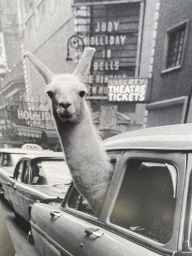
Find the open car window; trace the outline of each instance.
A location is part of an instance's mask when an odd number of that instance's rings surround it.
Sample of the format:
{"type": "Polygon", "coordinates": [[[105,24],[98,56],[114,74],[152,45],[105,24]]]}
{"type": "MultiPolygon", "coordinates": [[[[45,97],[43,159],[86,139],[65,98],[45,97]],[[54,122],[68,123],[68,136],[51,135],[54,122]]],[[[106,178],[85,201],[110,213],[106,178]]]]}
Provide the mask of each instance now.
{"type": "Polygon", "coordinates": [[[74,187],[72,192],[69,198],[68,203],[68,207],[76,210],[82,212],[89,214],[93,216],[95,216],[95,214],[91,207],[90,206],[87,200],[79,193],[75,187],[74,187]]]}
{"type": "Polygon", "coordinates": [[[162,243],[167,243],[170,239],[172,235],[173,224],[175,212],[176,198],[176,189],[177,173],[175,167],[167,164],[147,162],[133,159],[129,161],[126,170],[115,204],[110,217],[110,222],[121,227],[132,231],[155,240],[162,243]]]}

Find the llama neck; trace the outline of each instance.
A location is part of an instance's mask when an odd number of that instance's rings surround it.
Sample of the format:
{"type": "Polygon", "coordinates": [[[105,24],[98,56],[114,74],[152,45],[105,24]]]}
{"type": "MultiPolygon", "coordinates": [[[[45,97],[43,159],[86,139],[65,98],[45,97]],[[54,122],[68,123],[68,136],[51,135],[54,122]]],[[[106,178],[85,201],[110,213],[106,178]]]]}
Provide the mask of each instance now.
{"type": "Polygon", "coordinates": [[[91,206],[98,212],[102,204],[110,182],[112,174],[112,172],[109,166],[108,158],[106,152],[101,149],[101,145],[95,130],[92,124],[88,108],[84,104],[84,112],[81,122],[75,124],[65,123],[57,123],[58,130],[62,144],[66,157],[67,162],[73,178],[75,185],[85,198],[87,198],[91,206]]]}

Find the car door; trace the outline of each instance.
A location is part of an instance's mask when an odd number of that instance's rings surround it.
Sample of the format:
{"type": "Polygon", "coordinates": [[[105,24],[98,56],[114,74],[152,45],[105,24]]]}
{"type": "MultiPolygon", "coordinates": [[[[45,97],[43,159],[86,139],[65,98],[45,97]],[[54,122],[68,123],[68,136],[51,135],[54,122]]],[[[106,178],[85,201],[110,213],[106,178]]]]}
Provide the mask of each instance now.
{"type": "MultiPolygon", "coordinates": [[[[35,174],[34,171],[34,165],[30,159],[27,159],[24,163],[23,173],[22,178],[23,199],[23,204],[22,215],[25,220],[29,221],[29,207],[37,201],[41,199],[39,195],[38,191],[35,187],[34,189],[34,182],[33,184],[35,174]]],[[[38,167],[36,164],[36,172],[39,173],[38,167]]]]}
{"type": "Polygon", "coordinates": [[[142,255],[150,256],[161,255],[170,255],[178,250],[178,240],[180,227],[181,212],[184,182],[185,181],[186,155],[181,153],[155,152],[130,151],[125,153],[120,165],[116,165],[116,171],[113,177],[101,215],[97,223],[86,223],[80,232],[81,236],[77,250],[77,256],[94,256],[98,255],[107,256],[123,256],[127,255],[131,256],[142,255]]]}
{"type": "Polygon", "coordinates": [[[15,189],[14,191],[15,187],[16,179],[18,172],[20,172],[20,168],[21,170],[23,165],[22,161],[20,165],[20,162],[16,165],[13,176],[12,178],[8,176],[5,177],[4,184],[3,183],[4,187],[4,194],[5,198],[9,201],[12,206],[15,205],[15,189]]]}
{"type": "MultiPolygon", "coordinates": [[[[76,251],[82,231],[87,224],[87,220],[94,222],[97,218],[92,214],[87,213],[85,215],[87,219],[79,218],[78,216],[79,212],[74,208],[79,206],[78,205],[80,198],[79,192],[74,193],[75,189],[71,189],[72,199],[71,197],[70,205],[73,207],[69,207],[68,210],[62,208],[58,211],[50,210],[49,213],[49,217],[47,233],[47,241],[45,245],[45,254],[42,255],[51,256],[63,256],[76,255],[76,251]]],[[[80,217],[82,217],[82,215],[80,211],[80,217]]],[[[91,209],[87,210],[91,212],[91,209]]]]}
{"type": "MultiPolygon", "coordinates": [[[[63,203],[61,208],[59,212],[55,212],[50,210],[49,214],[50,214],[46,236],[43,237],[47,237],[45,245],[45,254],[41,255],[51,256],[58,255],[62,256],[67,255],[76,255],[76,250],[79,244],[79,240],[84,233],[85,229],[90,226],[94,226],[98,224],[98,219],[89,205],[86,199],[81,196],[74,186],[72,186],[69,191],[68,195],[63,203]]],[[[120,151],[115,154],[110,152],[110,157],[112,165],[115,169],[116,161],[121,158],[122,153],[120,151]]]]}
{"type": "Polygon", "coordinates": [[[9,193],[9,198],[13,207],[15,212],[20,215],[21,215],[23,207],[23,191],[21,178],[22,178],[24,164],[24,160],[20,160],[15,169],[14,177],[13,177],[11,185],[9,186],[8,195],[9,193]]]}
{"type": "MultiPolygon", "coordinates": [[[[32,208],[31,213],[31,221],[32,233],[35,240],[35,246],[42,256],[67,256],[76,255],[76,251],[81,234],[80,232],[82,231],[87,222],[84,220],[76,216],[76,211],[73,207],[77,207],[79,200],[79,194],[73,193],[73,188],[71,188],[72,197],[73,201],[71,203],[72,207],[68,210],[64,210],[63,206],[56,205],[56,206],[39,203],[35,203],[32,208]]],[[[94,221],[96,218],[92,215],[87,215],[90,220],[94,221]]]]}
{"type": "Polygon", "coordinates": [[[31,200],[27,200],[29,199],[29,195],[33,194],[32,193],[30,190],[29,185],[30,179],[30,160],[28,159],[24,159],[23,162],[23,167],[21,177],[21,179],[17,180],[16,189],[17,199],[18,205],[20,205],[19,211],[16,212],[26,220],[29,221],[29,215],[28,210],[30,203],[31,205],[31,200]],[[30,191],[30,194],[29,192],[30,191]]]}
{"type": "Polygon", "coordinates": [[[13,178],[11,178],[6,175],[2,172],[1,173],[2,183],[3,189],[3,193],[6,200],[10,202],[10,198],[9,198],[11,187],[10,189],[12,182],[13,184],[13,178]]]}

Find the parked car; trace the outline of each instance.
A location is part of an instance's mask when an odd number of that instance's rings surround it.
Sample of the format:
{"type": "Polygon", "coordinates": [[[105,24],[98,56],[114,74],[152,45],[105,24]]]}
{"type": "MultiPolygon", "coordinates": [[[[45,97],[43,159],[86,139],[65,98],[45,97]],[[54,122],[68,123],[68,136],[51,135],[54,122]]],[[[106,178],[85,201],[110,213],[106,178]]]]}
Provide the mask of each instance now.
{"type": "MultiPolygon", "coordinates": [[[[40,145],[38,149],[37,147],[33,148],[34,147],[33,144],[26,144],[32,146],[27,148],[25,144],[22,148],[1,148],[0,151],[0,194],[4,194],[2,183],[4,182],[4,178],[8,176],[12,177],[13,176],[14,168],[18,160],[23,156],[27,154],[33,153],[33,154],[41,152],[40,147],[40,145]]],[[[36,145],[35,143],[34,145],[36,145]]]]}
{"type": "Polygon", "coordinates": [[[39,152],[38,154],[30,155],[26,155],[21,158],[16,165],[14,171],[13,177],[6,176],[3,183],[4,195],[5,197],[13,208],[16,218],[22,217],[27,221],[29,221],[29,214],[33,203],[38,202],[49,203],[53,204],[60,203],[64,197],[67,190],[71,182],[71,176],[67,165],[64,159],[63,153],[58,153],[54,152],[50,153],[46,152],[39,152]]]}
{"type": "Polygon", "coordinates": [[[169,255],[192,255],[192,233],[191,229],[192,223],[192,185],[192,124],[144,129],[118,135],[106,140],[103,144],[109,155],[114,168],[114,172],[100,216],[96,217],[86,201],[72,184],[61,205],[34,204],[31,211],[31,230],[29,234],[30,243],[35,245],[41,256],[71,255],[82,256],[135,256],[140,255],[144,256],[169,255]]]}

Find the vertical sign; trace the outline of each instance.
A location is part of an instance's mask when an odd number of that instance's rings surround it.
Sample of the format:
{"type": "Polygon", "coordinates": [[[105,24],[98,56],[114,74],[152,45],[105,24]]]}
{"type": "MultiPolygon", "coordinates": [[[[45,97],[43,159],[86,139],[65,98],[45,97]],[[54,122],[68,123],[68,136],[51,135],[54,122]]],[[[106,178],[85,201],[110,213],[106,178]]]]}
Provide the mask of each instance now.
{"type": "Polygon", "coordinates": [[[6,73],[7,63],[6,59],[6,55],[4,41],[3,33],[1,31],[0,33],[0,75],[2,75],[6,73]]]}

